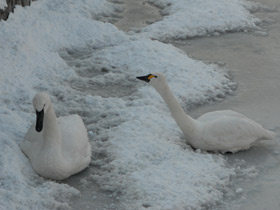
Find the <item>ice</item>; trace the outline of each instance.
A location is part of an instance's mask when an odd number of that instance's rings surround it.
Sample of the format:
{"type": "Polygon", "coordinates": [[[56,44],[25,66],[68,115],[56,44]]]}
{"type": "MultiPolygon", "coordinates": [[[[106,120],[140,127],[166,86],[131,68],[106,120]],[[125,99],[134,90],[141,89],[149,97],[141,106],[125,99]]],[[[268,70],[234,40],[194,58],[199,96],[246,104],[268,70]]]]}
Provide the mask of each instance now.
{"type": "MultiPolygon", "coordinates": [[[[235,81],[238,82],[238,88],[235,94],[220,103],[214,103],[197,109],[190,112],[195,116],[199,116],[207,112],[215,110],[230,109],[240,112],[259,122],[266,128],[273,131],[277,134],[276,138],[272,141],[263,141],[253,147],[249,150],[231,155],[226,155],[228,164],[234,165],[236,174],[233,178],[232,183],[232,189],[243,188],[243,194],[229,193],[224,199],[225,204],[216,209],[222,210],[227,209],[231,210],[275,209],[279,209],[279,203],[279,175],[280,170],[279,163],[280,158],[279,153],[279,116],[275,113],[278,113],[280,101],[278,96],[279,92],[278,78],[279,74],[279,43],[280,32],[279,22],[274,21],[264,24],[262,30],[268,34],[267,36],[260,36],[254,32],[229,34],[219,37],[204,38],[191,40],[175,44],[194,58],[213,62],[217,61],[228,64],[225,66],[230,69],[235,81]]],[[[278,20],[280,16],[279,10],[276,12],[271,9],[265,9],[254,14],[265,19],[268,17],[272,20],[278,20]]],[[[266,4],[272,8],[279,6],[280,1],[276,0],[269,1],[261,0],[260,2],[266,4]]]]}
{"type": "Polygon", "coordinates": [[[7,5],[6,0],[0,0],[0,9],[5,9],[3,8],[7,7],[7,5]]]}
{"type": "Polygon", "coordinates": [[[119,14],[120,17],[116,19],[115,25],[119,28],[124,31],[132,31],[130,30],[136,31],[145,26],[153,23],[162,19],[162,16],[159,9],[147,1],[145,0],[139,0],[135,1],[127,0],[123,0],[123,4],[125,8],[126,9],[119,14]]]}

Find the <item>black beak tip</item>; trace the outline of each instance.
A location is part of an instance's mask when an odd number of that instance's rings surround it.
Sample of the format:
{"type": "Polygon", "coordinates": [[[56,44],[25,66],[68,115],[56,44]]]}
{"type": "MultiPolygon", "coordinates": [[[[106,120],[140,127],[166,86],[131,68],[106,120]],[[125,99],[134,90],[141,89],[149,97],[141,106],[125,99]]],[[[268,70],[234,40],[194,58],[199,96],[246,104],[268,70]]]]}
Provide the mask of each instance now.
{"type": "Polygon", "coordinates": [[[149,76],[151,75],[146,75],[148,76],[140,76],[136,77],[137,79],[142,80],[148,83],[149,82],[150,82],[149,76]]]}
{"type": "Polygon", "coordinates": [[[41,132],[42,131],[42,127],[36,126],[36,128],[35,128],[37,132],[41,132]]]}
{"type": "Polygon", "coordinates": [[[41,132],[43,128],[44,111],[44,109],[42,109],[39,113],[36,109],[37,120],[36,118],[36,124],[35,128],[37,132],[41,132]]]}

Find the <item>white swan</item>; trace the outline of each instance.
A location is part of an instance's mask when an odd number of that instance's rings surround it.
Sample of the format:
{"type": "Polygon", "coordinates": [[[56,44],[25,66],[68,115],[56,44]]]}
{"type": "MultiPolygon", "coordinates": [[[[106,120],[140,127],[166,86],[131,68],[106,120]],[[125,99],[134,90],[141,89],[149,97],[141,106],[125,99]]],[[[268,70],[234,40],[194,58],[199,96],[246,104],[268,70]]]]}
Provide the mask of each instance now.
{"type": "Polygon", "coordinates": [[[57,118],[49,96],[47,93],[37,93],[33,100],[33,105],[36,111],[37,119],[29,129],[23,141],[20,146],[22,150],[28,157],[34,170],[40,175],[44,177],[57,180],[61,180],[81,171],[87,167],[91,160],[91,147],[88,140],[87,131],[80,116],[74,115],[57,118]]]}
{"type": "Polygon", "coordinates": [[[189,144],[196,149],[201,149],[207,151],[222,152],[220,153],[231,152],[235,152],[248,149],[254,143],[261,140],[267,140],[271,139],[276,135],[272,132],[265,129],[259,124],[249,119],[245,116],[239,113],[229,110],[216,111],[207,113],[195,120],[184,112],[182,108],[172,93],[163,74],[161,73],[156,73],[143,76],[137,78],[150,83],[154,87],[164,100],[168,106],[173,117],[182,131],[189,144]]]}

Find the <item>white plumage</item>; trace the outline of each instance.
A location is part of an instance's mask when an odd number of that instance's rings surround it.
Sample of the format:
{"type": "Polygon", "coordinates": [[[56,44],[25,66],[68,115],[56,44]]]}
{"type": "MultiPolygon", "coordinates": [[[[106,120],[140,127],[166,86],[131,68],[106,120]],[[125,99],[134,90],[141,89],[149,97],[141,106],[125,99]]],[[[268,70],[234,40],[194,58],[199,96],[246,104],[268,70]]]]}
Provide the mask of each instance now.
{"type": "Polygon", "coordinates": [[[256,142],[262,140],[268,140],[274,138],[275,134],[271,131],[265,129],[258,123],[239,113],[229,110],[216,111],[207,113],[195,120],[184,112],[182,108],[172,93],[163,74],[161,73],[156,73],[136,78],[150,83],[154,87],[164,100],[168,106],[173,117],[184,134],[189,144],[196,149],[201,149],[207,151],[212,151],[224,153],[227,152],[236,152],[240,150],[245,150],[251,147],[256,142]]]}
{"type": "Polygon", "coordinates": [[[23,141],[20,146],[22,150],[28,157],[34,170],[40,175],[47,178],[58,180],[64,179],[88,167],[91,160],[91,147],[88,140],[87,131],[80,116],[74,115],[56,118],[53,106],[47,93],[37,93],[33,100],[33,105],[36,111],[37,119],[29,129],[23,141]]]}

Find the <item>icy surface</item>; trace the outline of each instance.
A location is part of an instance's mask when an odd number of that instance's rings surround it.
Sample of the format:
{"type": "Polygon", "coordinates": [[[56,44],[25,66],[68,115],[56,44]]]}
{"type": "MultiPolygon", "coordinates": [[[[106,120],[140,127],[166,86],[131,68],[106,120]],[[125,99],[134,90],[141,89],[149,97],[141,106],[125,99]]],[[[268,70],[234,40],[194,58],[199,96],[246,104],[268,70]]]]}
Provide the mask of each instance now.
{"type": "Polygon", "coordinates": [[[256,25],[260,20],[250,13],[249,10],[261,6],[242,0],[199,0],[195,1],[189,0],[150,0],[148,1],[161,8],[164,16],[162,20],[145,27],[141,31],[144,35],[151,38],[163,40],[174,39],[182,39],[211,34],[217,34],[232,31],[238,31],[250,28],[256,28],[256,25]]]}
{"type": "Polygon", "coordinates": [[[224,205],[214,210],[237,210],[278,209],[280,205],[279,197],[280,183],[279,179],[280,169],[279,161],[280,159],[280,142],[279,115],[277,115],[280,106],[279,89],[279,71],[280,43],[279,39],[280,35],[280,21],[279,23],[280,13],[279,9],[280,3],[278,0],[256,0],[265,4],[270,8],[256,12],[255,15],[263,19],[270,19],[266,23],[262,24],[262,32],[267,34],[265,37],[255,33],[233,33],[218,37],[196,39],[182,42],[176,45],[196,59],[222,63],[226,63],[238,85],[237,93],[220,103],[215,103],[201,107],[192,111],[192,115],[199,116],[210,111],[226,109],[231,109],[239,112],[245,114],[252,119],[261,123],[264,127],[273,131],[277,134],[276,138],[271,141],[263,141],[249,150],[231,155],[227,155],[228,163],[231,165],[232,160],[240,162],[244,162],[244,165],[252,165],[259,176],[254,175],[253,170],[245,170],[241,168],[243,175],[238,175],[240,181],[234,181],[232,186],[235,190],[234,194],[238,197],[234,198],[230,194],[224,198],[224,205]],[[249,174],[248,179],[244,178],[244,174],[249,174]]]}
{"type": "Polygon", "coordinates": [[[7,7],[6,0],[0,0],[0,9],[5,9],[3,8],[7,7]]]}
{"type": "Polygon", "coordinates": [[[32,2],[32,7],[18,8],[16,13],[11,14],[7,22],[0,22],[0,60],[1,66],[0,93],[0,169],[0,204],[6,209],[12,208],[31,209],[66,209],[70,207],[67,203],[70,196],[79,194],[77,190],[66,184],[61,184],[41,178],[34,173],[27,158],[22,153],[18,145],[22,140],[28,128],[35,117],[31,102],[36,91],[48,91],[52,97],[58,115],[77,113],[82,116],[89,131],[89,137],[93,147],[92,173],[81,182],[88,183],[93,180],[103,189],[112,191],[127,209],[138,209],[150,207],[154,209],[177,209],[192,208],[199,209],[203,206],[210,206],[219,201],[222,197],[231,177],[235,172],[230,168],[226,168],[223,156],[194,151],[186,145],[180,131],[162,100],[152,88],[134,78],[137,76],[157,71],[164,72],[173,91],[184,108],[223,97],[232,91],[234,86],[225,70],[213,65],[207,65],[189,58],[186,54],[172,46],[148,39],[126,35],[110,24],[99,21],[102,17],[113,14],[118,8],[114,5],[105,1],[96,0],[92,1],[88,0],[81,2],[72,0],[51,2],[46,0],[32,2]]]}

